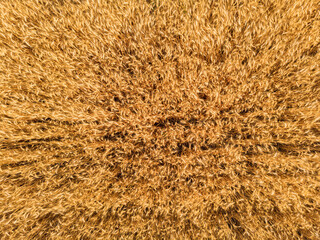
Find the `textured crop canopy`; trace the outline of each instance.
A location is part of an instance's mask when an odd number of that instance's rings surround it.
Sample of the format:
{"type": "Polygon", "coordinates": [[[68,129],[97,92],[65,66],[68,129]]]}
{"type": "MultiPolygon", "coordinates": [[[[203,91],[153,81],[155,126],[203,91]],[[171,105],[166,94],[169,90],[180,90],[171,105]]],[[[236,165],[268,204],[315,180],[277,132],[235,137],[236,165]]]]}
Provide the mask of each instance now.
{"type": "Polygon", "coordinates": [[[0,0],[0,239],[242,239],[319,239],[320,231],[320,39],[320,0],[166,0],[22,0],[0,0]]]}

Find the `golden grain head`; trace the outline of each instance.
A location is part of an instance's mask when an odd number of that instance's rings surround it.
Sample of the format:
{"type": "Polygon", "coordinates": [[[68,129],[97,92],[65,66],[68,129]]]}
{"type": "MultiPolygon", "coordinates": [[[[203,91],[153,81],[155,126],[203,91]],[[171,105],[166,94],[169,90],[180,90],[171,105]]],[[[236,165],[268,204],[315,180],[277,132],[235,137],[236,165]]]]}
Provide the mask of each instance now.
{"type": "Polygon", "coordinates": [[[216,1],[194,0],[169,1],[151,0],[130,0],[126,1],[104,0],[26,0],[22,1],[2,0],[0,7],[0,239],[320,239],[320,233],[320,36],[320,5],[318,0],[220,0],[216,1]]]}

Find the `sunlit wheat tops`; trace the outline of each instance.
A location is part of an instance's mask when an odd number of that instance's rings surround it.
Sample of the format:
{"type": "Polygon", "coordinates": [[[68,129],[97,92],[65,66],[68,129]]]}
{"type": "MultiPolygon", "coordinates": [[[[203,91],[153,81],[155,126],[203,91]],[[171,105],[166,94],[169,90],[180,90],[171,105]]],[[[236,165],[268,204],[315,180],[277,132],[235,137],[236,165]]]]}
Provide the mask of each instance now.
{"type": "Polygon", "coordinates": [[[320,104],[320,1],[283,0],[151,1],[55,0],[51,1],[29,0],[20,1],[2,0],[0,4],[0,239],[264,239],[320,239],[320,104]]]}

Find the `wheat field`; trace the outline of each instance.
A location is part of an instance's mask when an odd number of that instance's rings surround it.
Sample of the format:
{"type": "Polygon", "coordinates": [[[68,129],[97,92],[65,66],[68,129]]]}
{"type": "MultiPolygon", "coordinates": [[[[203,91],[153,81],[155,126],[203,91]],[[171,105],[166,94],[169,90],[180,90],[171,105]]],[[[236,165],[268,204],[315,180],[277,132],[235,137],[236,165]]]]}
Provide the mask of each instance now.
{"type": "Polygon", "coordinates": [[[238,239],[294,239],[313,240],[320,239],[320,3],[316,0],[175,0],[126,0],[82,0],[1,0],[0,5],[0,239],[238,239]]]}

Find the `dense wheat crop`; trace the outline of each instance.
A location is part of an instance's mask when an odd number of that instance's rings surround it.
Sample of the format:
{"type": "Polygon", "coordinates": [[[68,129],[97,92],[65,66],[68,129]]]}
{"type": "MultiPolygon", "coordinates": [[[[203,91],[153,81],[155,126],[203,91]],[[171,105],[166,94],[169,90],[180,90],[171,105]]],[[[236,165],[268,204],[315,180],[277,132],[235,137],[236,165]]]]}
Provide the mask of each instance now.
{"type": "Polygon", "coordinates": [[[316,0],[285,0],[154,1],[129,1],[1,0],[0,5],[0,239],[314,239],[320,239],[320,12],[320,2],[316,0]]]}

